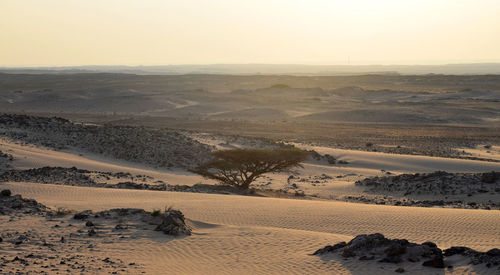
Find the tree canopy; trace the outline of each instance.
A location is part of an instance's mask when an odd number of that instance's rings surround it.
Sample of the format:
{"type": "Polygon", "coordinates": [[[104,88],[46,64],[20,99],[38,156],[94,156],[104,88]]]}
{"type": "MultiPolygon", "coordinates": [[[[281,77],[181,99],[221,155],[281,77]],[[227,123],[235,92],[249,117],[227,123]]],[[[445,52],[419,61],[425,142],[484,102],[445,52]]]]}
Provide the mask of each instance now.
{"type": "Polygon", "coordinates": [[[216,151],[211,153],[214,158],[192,171],[207,178],[216,180],[224,184],[234,186],[244,190],[248,189],[251,183],[265,173],[274,172],[282,172],[291,171],[292,168],[298,167],[302,167],[300,163],[306,159],[308,155],[307,151],[302,150],[295,148],[290,148],[286,149],[265,150],[257,149],[240,149],[216,151]]]}

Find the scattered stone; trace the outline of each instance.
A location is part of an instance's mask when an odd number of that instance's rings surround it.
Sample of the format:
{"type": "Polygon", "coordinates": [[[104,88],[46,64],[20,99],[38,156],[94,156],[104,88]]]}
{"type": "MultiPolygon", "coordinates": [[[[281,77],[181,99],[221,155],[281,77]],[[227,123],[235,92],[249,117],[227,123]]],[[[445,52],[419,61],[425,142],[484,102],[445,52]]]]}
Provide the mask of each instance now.
{"type": "Polygon", "coordinates": [[[127,225],[117,224],[115,227],[116,230],[121,230],[129,228],[126,226],[127,225]]]}
{"type": "Polygon", "coordinates": [[[5,189],[1,191],[0,194],[1,196],[5,196],[6,197],[11,196],[11,191],[9,189],[5,189]]]}
{"type": "Polygon", "coordinates": [[[395,272],[400,273],[404,273],[405,271],[405,269],[400,267],[396,269],[395,272]]]}
{"type": "Polygon", "coordinates": [[[421,244],[412,243],[404,239],[388,239],[379,233],[367,235],[359,235],[347,243],[341,242],[334,245],[329,245],[314,252],[313,255],[322,255],[328,253],[337,253],[343,257],[348,258],[358,256],[361,261],[378,259],[379,262],[394,263],[399,263],[406,260],[410,262],[419,262],[423,260],[422,265],[437,268],[445,268],[445,257],[449,257],[455,255],[461,255],[471,259],[471,264],[484,264],[488,267],[496,266],[500,265],[500,249],[495,248],[485,252],[479,252],[467,247],[452,247],[442,251],[434,242],[425,242],[421,244]]]}
{"type": "Polygon", "coordinates": [[[85,225],[88,227],[92,227],[95,226],[93,222],[91,221],[87,221],[85,225]]]}

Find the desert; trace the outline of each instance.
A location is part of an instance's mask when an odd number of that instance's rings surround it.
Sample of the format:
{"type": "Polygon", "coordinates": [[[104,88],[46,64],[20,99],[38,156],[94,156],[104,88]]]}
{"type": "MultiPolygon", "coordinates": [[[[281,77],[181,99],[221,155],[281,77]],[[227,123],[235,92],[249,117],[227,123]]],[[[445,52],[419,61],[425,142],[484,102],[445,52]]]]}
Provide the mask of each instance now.
{"type": "Polygon", "coordinates": [[[453,1],[337,0],[237,0],[175,0],[66,1],[2,0],[0,10],[0,274],[133,274],[172,275],[308,274],[373,275],[377,274],[500,275],[500,41],[500,0],[453,1]]]}

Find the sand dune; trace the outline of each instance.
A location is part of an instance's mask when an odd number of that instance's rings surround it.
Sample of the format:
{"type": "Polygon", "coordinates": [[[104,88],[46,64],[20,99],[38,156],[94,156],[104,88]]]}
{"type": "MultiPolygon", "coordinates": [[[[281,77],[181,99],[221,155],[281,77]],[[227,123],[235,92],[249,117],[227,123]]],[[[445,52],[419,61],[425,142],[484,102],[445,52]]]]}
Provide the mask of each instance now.
{"type": "MultiPolygon", "coordinates": [[[[357,234],[379,232],[391,238],[405,238],[415,242],[434,241],[441,247],[464,245],[483,251],[500,245],[500,212],[494,211],[381,206],[349,203],[268,198],[222,195],[102,189],[97,188],[43,185],[28,183],[10,183],[0,185],[50,206],[98,210],[116,207],[162,208],[168,204],[182,210],[189,219],[209,224],[195,227],[194,235],[188,238],[172,239],[159,238],[134,240],[130,242],[104,245],[102,249],[119,250],[123,249],[122,254],[145,264],[154,272],[171,269],[175,273],[280,273],[289,272],[293,274],[316,273],[363,273],[375,267],[371,264],[360,266],[333,259],[327,261],[308,255],[324,245],[346,240],[357,234]]],[[[380,273],[397,268],[389,263],[375,266],[380,273]]],[[[418,270],[419,266],[406,266],[407,270],[418,270]]],[[[467,272],[471,272],[470,266],[464,266],[467,272]]],[[[441,271],[435,274],[445,274],[441,271]]]]}
{"type": "MultiPolygon", "coordinates": [[[[454,269],[435,270],[423,267],[418,263],[387,264],[369,262],[361,264],[355,260],[343,260],[334,256],[320,257],[309,255],[316,250],[326,245],[349,240],[358,234],[379,232],[390,238],[405,238],[413,242],[434,241],[439,247],[466,246],[482,251],[500,246],[500,211],[384,206],[331,201],[270,198],[244,196],[135,190],[124,190],[17,182],[0,183],[0,189],[9,189],[53,208],[62,207],[78,210],[101,210],[118,207],[156,209],[172,206],[182,211],[194,228],[192,237],[174,238],[153,232],[111,242],[98,240],[92,255],[103,255],[137,263],[148,274],[172,273],[179,274],[272,274],[280,273],[299,274],[387,274],[402,265],[410,274],[493,274],[498,270],[472,265],[459,259],[448,262],[454,269]]],[[[321,154],[328,153],[350,162],[346,165],[336,166],[311,162],[306,165],[302,175],[315,175],[326,172],[332,174],[356,173],[360,175],[380,174],[380,168],[396,172],[425,172],[437,170],[464,171],[481,171],[500,170],[500,163],[389,154],[320,148],[315,147],[321,154]]],[[[15,159],[13,166],[20,169],[47,166],[77,167],[87,169],[150,175],[172,183],[187,184],[202,180],[197,176],[187,173],[156,169],[88,154],[80,155],[73,152],[59,152],[2,141],[0,149],[13,155],[15,159]]],[[[335,191],[353,188],[352,179],[346,177],[342,184],[338,182],[325,188],[331,188],[335,191]]],[[[286,182],[286,175],[271,175],[271,179],[281,183],[286,182]]]]}
{"type": "Polygon", "coordinates": [[[496,171],[500,170],[500,163],[472,160],[456,159],[411,155],[391,154],[376,152],[370,152],[350,150],[337,149],[315,146],[307,146],[298,144],[298,146],[307,149],[312,149],[322,154],[331,154],[339,159],[348,161],[350,164],[345,166],[346,170],[352,169],[353,173],[357,169],[380,171],[382,169],[393,172],[402,173],[410,173],[431,172],[439,170],[450,172],[481,172],[496,171]]]}

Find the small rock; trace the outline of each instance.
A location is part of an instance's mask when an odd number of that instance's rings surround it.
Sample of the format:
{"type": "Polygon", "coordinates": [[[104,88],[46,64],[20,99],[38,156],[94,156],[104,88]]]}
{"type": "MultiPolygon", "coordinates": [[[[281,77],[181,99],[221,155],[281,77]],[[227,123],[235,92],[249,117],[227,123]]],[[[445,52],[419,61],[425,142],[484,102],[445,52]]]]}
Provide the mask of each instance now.
{"type": "Polygon", "coordinates": [[[91,213],[91,211],[89,210],[85,210],[85,211],[78,213],[74,215],[73,219],[82,220],[86,219],[87,218],[88,218],[91,213]]]}
{"type": "Polygon", "coordinates": [[[127,225],[117,224],[115,227],[116,230],[121,230],[129,228],[126,226],[127,225]]]}
{"type": "Polygon", "coordinates": [[[95,226],[93,222],[91,221],[87,221],[85,225],[88,227],[92,227],[95,226]]]}
{"type": "Polygon", "coordinates": [[[431,257],[433,258],[429,260],[422,263],[423,266],[428,266],[438,268],[444,268],[444,264],[442,256],[441,256],[435,255],[437,256],[431,257]]]}
{"type": "Polygon", "coordinates": [[[395,272],[400,273],[404,273],[405,271],[405,269],[400,267],[401,268],[397,268],[395,271],[395,272]]]}
{"type": "Polygon", "coordinates": [[[11,196],[12,193],[11,192],[9,189],[5,189],[1,191],[0,194],[2,196],[7,196],[5,197],[11,196]]]}

